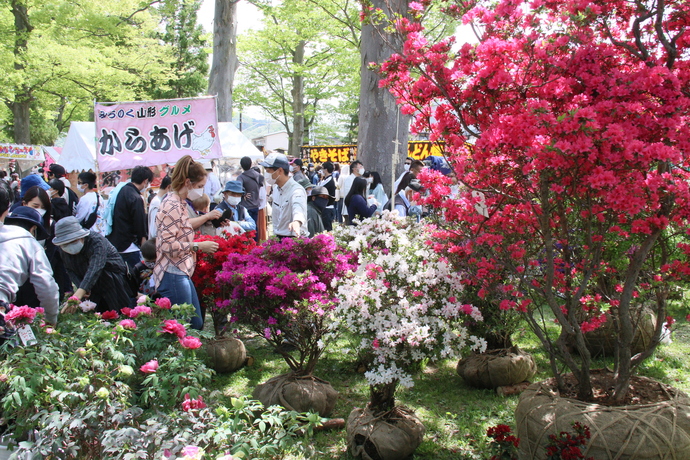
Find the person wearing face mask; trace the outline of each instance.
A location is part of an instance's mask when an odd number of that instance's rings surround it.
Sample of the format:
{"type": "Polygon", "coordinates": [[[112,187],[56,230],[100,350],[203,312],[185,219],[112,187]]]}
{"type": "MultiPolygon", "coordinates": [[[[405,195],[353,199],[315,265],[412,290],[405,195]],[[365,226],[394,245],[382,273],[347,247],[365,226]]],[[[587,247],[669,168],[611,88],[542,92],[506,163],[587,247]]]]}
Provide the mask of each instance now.
{"type": "Polygon", "coordinates": [[[83,194],[77,206],[77,211],[75,216],[80,222],[85,229],[90,229],[102,234],[104,233],[104,229],[102,216],[104,211],[104,203],[97,191],[96,186],[96,175],[91,172],[83,172],[78,175],[78,191],[83,194]]]}
{"type": "Polygon", "coordinates": [[[413,206],[412,199],[414,193],[420,191],[422,187],[420,182],[416,179],[412,179],[405,188],[401,190],[395,197],[395,205],[394,210],[398,211],[398,213],[401,217],[405,217],[409,215],[409,209],[413,206]]]}
{"type": "Polygon", "coordinates": [[[255,240],[258,244],[261,233],[265,238],[266,228],[266,220],[264,215],[260,220],[259,215],[260,209],[265,209],[265,185],[264,176],[258,171],[252,167],[252,161],[250,157],[246,156],[240,159],[240,165],[243,171],[236,179],[241,182],[245,192],[240,203],[248,212],[254,222],[257,223],[258,229],[255,240]]]}
{"type": "Polygon", "coordinates": [[[375,171],[366,171],[363,177],[367,180],[368,186],[368,198],[372,196],[377,203],[377,212],[383,212],[383,206],[387,201],[388,199],[379,173],[375,171]]]}
{"type": "MultiPolygon", "coordinates": [[[[187,210],[187,200],[193,200],[202,196],[207,177],[207,173],[202,165],[186,155],[177,162],[171,176],[171,192],[164,199],[156,216],[157,235],[156,240],[156,262],[153,273],[156,284],[156,289],[161,296],[169,298],[173,304],[187,303],[195,306],[196,315],[190,321],[192,329],[203,329],[204,319],[202,315],[200,303],[194,286],[191,280],[196,265],[196,254],[199,250],[211,254],[218,250],[218,244],[214,241],[194,241],[194,229],[187,210]]],[[[197,218],[209,220],[221,213],[215,210],[197,218]]]]}
{"type": "MultiPolygon", "coordinates": [[[[131,298],[137,293],[131,293],[126,278],[128,269],[123,259],[116,249],[105,237],[94,231],[84,229],[78,219],[72,215],[56,222],[53,242],[60,250],[61,257],[70,279],[77,288],[73,295],[82,301],[88,296],[89,300],[97,303],[96,312],[103,312],[111,310],[118,311],[122,308],[128,306],[131,298]]],[[[62,313],[73,313],[77,308],[64,307],[62,313]]]]}
{"type": "Polygon", "coordinates": [[[166,175],[162,180],[156,195],[149,204],[148,215],[148,235],[149,239],[155,238],[157,234],[155,219],[161,203],[164,198],[171,190],[171,175],[166,175]]]}
{"type": "Polygon", "coordinates": [[[66,193],[63,197],[69,205],[72,215],[76,213],[77,206],[79,201],[77,194],[70,188],[71,184],[69,180],[66,176],[67,174],[65,168],[59,164],[53,163],[49,167],[46,173],[48,180],[57,179],[63,182],[66,193]]]}
{"type": "Polygon", "coordinates": [[[250,231],[256,231],[256,224],[254,220],[248,212],[246,208],[240,204],[245,193],[242,184],[239,180],[236,180],[227,182],[222,192],[224,200],[216,208],[225,214],[225,211],[231,211],[232,215],[232,219],[228,219],[230,225],[238,224],[245,232],[250,231]]]}
{"type": "MultiPolygon", "coordinates": [[[[350,164],[350,175],[346,176],[343,180],[343,184],[341,188],[341,196],[347,197],[352,186],[353,182],[355,178],[360,177],[364,174],[365,170],[363,165],[360,161],[356,160],[350,164]]],[[[342,209],[342,216],[344,221],[346,225],[350,224],[349,212],[347,208],[347,204],[346,202],[342,209]]]]}
{"type": "Polygon", "coordinates": [[[354,222],[355,219],[362,220],[371,217],[377,210],[377,205],[374,203],[369,205],[365,197],[367,185],[367,180],[361,177],[356,177],[353,181],[352,185],[345,199],[345,205],[348,209],[348,215],[350,219],[349,225],[356,225],[354,222]]]}
{"type": "Polygon", "coordinates": [[[300,182],[302,180],[307,178],[302,171],[303,161],[298,158],[291,161],[291,171],[293,175],[292,177],[296,182],[300,182]]]}
{"type": "Polygon", "coordinates": [[[308,223],[307,221],[308,235],[310,238],[318,234],[326,231],[323,222],[322,215],[328,204],[330,197],[328,190],[322,186],[318,186],[313,188],[310,196],[308,196],[308,223]]]}
{"type": "Polygon", "coordinates": [[[272,217],[274,234],[280,238],[307,236],[307,202],[305,189],[289,176],[289,165],[286,155],[277,153],[270,153],[261,164],[266,170],[264,176],[267,184],[273,187],[273,213],[272,217]]]}
{"type": "Polygon", "coordinates": [[[65,188],[63,182],[58,179],[53,179],[49,181],[50,188],[47,192],[50,198],[51,208],[52,208],[51,215],[53,222],[57,222],[63,218],[72,215],[70,207],[64,197],[65,188]]]}
{"type": "Polygon", "coordinates": [[[20,306],[26,305],[44,308],[47,322],[55,324],[57,319],[59,300],[59,291],[47,255],[35,238],[47,239],[48,235],[37,210],[26,206],[20,206],[8,215],[8,210],[10,202],[9,195],[4,189],[0,189],[0,303],[13,303],[20,306]]]}
{"type": "Polygon", "coordinates": [[[322,173],[323,171],[322,179],[318,185],[324,187],[328,190],[329,202],[322,214],[323,222],[326,231],[332,231],[332,224],[335,217],[335,200],[336,184],[335,179],[332,174],[334,170],[334,166],[332,162],[328,161],[323,164],[322,173]]]}
{"type": "Polygon", "coordinates": [[[106,228],[106,237],[122,256],[122,257],[132,270],[141,259],[140,247],[146,239],[148,234],[147,227],[147,221],[144,204],[141,193],[148,188],[153,178],[153,172],[148,167],[138,166],[131,171],[131,182],[127,183],[118,191],[113,203],[110,232],[106,228]]]}

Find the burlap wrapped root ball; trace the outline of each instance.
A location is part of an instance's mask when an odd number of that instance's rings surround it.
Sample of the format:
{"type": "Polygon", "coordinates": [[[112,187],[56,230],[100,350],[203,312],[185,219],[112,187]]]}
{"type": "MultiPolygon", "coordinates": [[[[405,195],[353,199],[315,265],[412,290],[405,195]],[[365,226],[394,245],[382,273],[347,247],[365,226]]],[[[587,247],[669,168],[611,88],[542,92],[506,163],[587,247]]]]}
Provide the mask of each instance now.
{"type": "Polygon", "coordinates": [[[397,407],[382,416],[375,417],[368,407],[364,409],[355,408],[350,414],[346,423],[348,448],[352,456],[366,460],[404,460],[411,456],[422,442],[425,431],[424,426],[411,410],[401,407],[397,407]]]}
{"type": "Polygon", "coordinates": [[[315,412],[324,417],[329,416],[333,410],[337,400],[338,394],[328,382],[311,375],[303,376],[296,376],[292,374],[285,374],[273,378],[257,386],[253,393],[253,397],[261,402],[264,406],[279,405],[298,412],[315,412]]]}
{"type": "Polygon", "coordinates": [[[230,337],[222,337],[224,338],[214,339],[206,344],[206,350],[211,362],[211,366],[217,373],[226,373],[235,371],[243,367],[246,360],[246,350],[243,342],[238,339],[230,337]]]}
{"type": "Polygon", "coordinates": [[[520,460],[540,460],[546,458],[545,447],[548,443],[548,436],[565,431],[573,433],[572,422],[579,422],[590,427],[591,438],[587,443],[583,453],[584,457],[605,460],[623,459],[630,460],[655,460],[690,459],[690,399],[680,391],[667,387],[672,394],[676,393],[672,400],[658,403],[622,406],[605,406],[559,397],[551,386],[541,382],[530,385],[521,395],[515,412],[520,460]]]}
{"type": "Polygon", "coordinates": [[[460,360],[456,368],[457,372],[468,385],[481,388],[495,389],[500,386],[508,386],[530,380],[536,374],[537,368],[534,358],[529,354],[524,352],[517,347],[512,347],[505,349],[491,350],[481,354],[474,354],[460,360]]]}
{"type": "MultiPolygon", "coordinates": [[[[642,305],[631,305],[630,313],[634,329],[634,334],[631,346],[631,352],[633,355],[645,351],[650,347],[655,331],[657,323],[656,316],[652,308],[642,305]]],[[[595,330],[584,333],[585,342],[590,353],[594,356],[614,356],[615,352],[615,348],[618,338],[615,329],[615,323],[611,316],[607,311],[605,322],[595,330]]],[[[575,336],[568,338],[567,344],[573,349],[575,348],[575,336]]],[[[579,312],[580,321],[587,319],[583,312],[579,312]]]]}

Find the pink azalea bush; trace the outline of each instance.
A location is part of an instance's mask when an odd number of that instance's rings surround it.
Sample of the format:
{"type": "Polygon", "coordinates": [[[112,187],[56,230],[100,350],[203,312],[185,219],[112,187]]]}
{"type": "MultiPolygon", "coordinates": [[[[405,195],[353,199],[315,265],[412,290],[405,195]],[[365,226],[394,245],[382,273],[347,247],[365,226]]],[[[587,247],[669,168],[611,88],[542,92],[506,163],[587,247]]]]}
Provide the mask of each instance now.
{"type": "Polygon", "coordinates": [[[412,131],[429,133],[431,141],[444,141],[448,160],[462,185],[458,193],[451,193],[452,179],[430,172],[420,177],[430,192],[424,203],[437,211],[439,227],[435,235],[438,251],[449,255],[477,278],[480,297],[496,286],[503,287],[502,307],[522,312],[548,352],[559,387],[564,388],[561,363],[576,376],[580,399],[592,398],[589,370],[591,359],[583,334],[602,325],[607,315],[615,319],[614,328],[619,347],[616,352],[614,402],[624,401],[632,372],[652,354],[659,341],[671,284],[690,275],[690,246],[681,242],[690,216],[689,166],[690,138],[690,3],[679,0],[660,2],[627,2],[620,0],[549,1],[471,1],[449,1],[444,12],[481,31],[479,44],[455,44],[453,37],[432,44],[424,39],[422,25],[415,19],[398,19],[395,24],[406,40],[402,50],[381,66],[383,82],[400,101],[404,113],[415,115],[412,131]],[[658,324],[649,349],[634,356],[630,353],[635,327],[631,310],[645,305],[652,308],[658,324]],[[546,308],[561,327],[556,335],[550,333],[538,316],[546,308]],[[566,340],[575,343],[577,357],[565,346],[566,340]]]}
{"type": "Polygon", "coordinates": [[[331,235],[323,234],[310,239],[298,239],[270,240],[246,254],[230,254],[222,269],[217,275],[217,282],[225,288],[228,299],[217,303],[216,310],[230,315],[230,323],[241,323],[258,333],[279,350],[293,372],[310,374],[324,349],[335,303],[331,285],[333,281],[347,275],[354,266],[352,256],[337,246],[331,235]],[[298,357],[294,357],[281,348],[284,340],[296,347],[298,357]]]}

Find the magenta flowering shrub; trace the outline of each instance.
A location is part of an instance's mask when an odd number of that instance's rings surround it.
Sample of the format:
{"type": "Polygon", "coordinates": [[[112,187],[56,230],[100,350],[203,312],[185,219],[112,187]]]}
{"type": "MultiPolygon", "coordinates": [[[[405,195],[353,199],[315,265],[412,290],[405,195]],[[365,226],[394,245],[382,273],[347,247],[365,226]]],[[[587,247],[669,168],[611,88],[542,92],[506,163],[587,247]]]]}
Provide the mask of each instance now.
{"type": "Polygon", "coordinates": [[[466,271],[475,273],[481,287],[504,286],[506,298],[501,306],[522,312],[549,355],[560,389],[565,387],[562,368],[577,377],[580,399],[592,398],[590,375],[591,357],[582,334],[601,326],[606,312],[612,317],[619,347],[614,365],[616,380],[612,400],[619,403],[626,399],[631,375],[654,351],[661,335],[667,299],[679,277],[688,279],[690,246],[683,242],[690,217],[690,91],[690,3],[686,1],[632,2],[621,0],[451,1],[444,5],[444,12],[479,31],[478,43],[455,44],[455,36],[433,42],[426,40],[417,12],[395,23],[405,42],[400,52],[381,65],[384,85],[398,98],[403,113],[414,115],[412,131],[428,133],[431,141],[444,141],[447,158],[462,186],[453,191],[451,178],[428,172],[420,177],[430,193],[423,202],[434,209],[445,224],[437,233],[438,249],[464,263],[466,271]],[[643,353],[631,354],[636,329],[634,310],[643,305],[652,308],[659,324],[649,347],[643,353]],[[538,316],[544,308],[558,320],[558,332],[551,333],[538,316]],[[567,339],[576,343],[576,354],[561,346],[567,339]]]}
{"type": "Polygon", "coordinates": [[[227,299],[217,303],[216,309],[230,314],[230,323],[241,323],[259,334],[279,350],[293,372],[310,374],[324,349],[328,326],[335,303],[331,286],[333,281],[347,275],[355,267],[353,254],[337,246],[330,235],[322,234],[310,239],[298,239],[270,240],[246,254],[231,254],[217,277],[217,282],[226,288],[227,299]],[[281,345],[285,340],[297,348],[295,357],[282,349],[281,345]]]}

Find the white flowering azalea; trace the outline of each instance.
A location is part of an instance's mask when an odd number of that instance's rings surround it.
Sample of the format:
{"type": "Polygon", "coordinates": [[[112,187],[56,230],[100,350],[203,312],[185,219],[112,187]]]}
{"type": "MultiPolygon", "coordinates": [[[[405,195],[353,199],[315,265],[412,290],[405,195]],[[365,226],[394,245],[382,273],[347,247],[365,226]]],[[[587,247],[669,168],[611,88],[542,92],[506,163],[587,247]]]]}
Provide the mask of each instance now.
{"type": "Polygon", "coordinates": [[[487,343],[481,338],[470,336],[463,324],[469,319],[482,320],[478,309],[470,305],[461,305],[458,300],[463,288],[462,275],[455,271],[444,258],[435,253],[429,244],[429,234],[424,226],[401,218],[392,213],[384,212],[381,219],[369,219],[357,226],[337,227],[334,232],[338,242],[360,252],[359,257],[360,266],[351,278],[341,279],[337,290],[340,302],[335,313],[342,327],[351,331],[358,338],[357,351],[373,357],[373,366],[365,375],[372,388],[372,402],[375,393],[384,387],[413,386],[412,373],[415,364],[425,360],[456,357],[469,350],[484,351],[487,343]]]}

